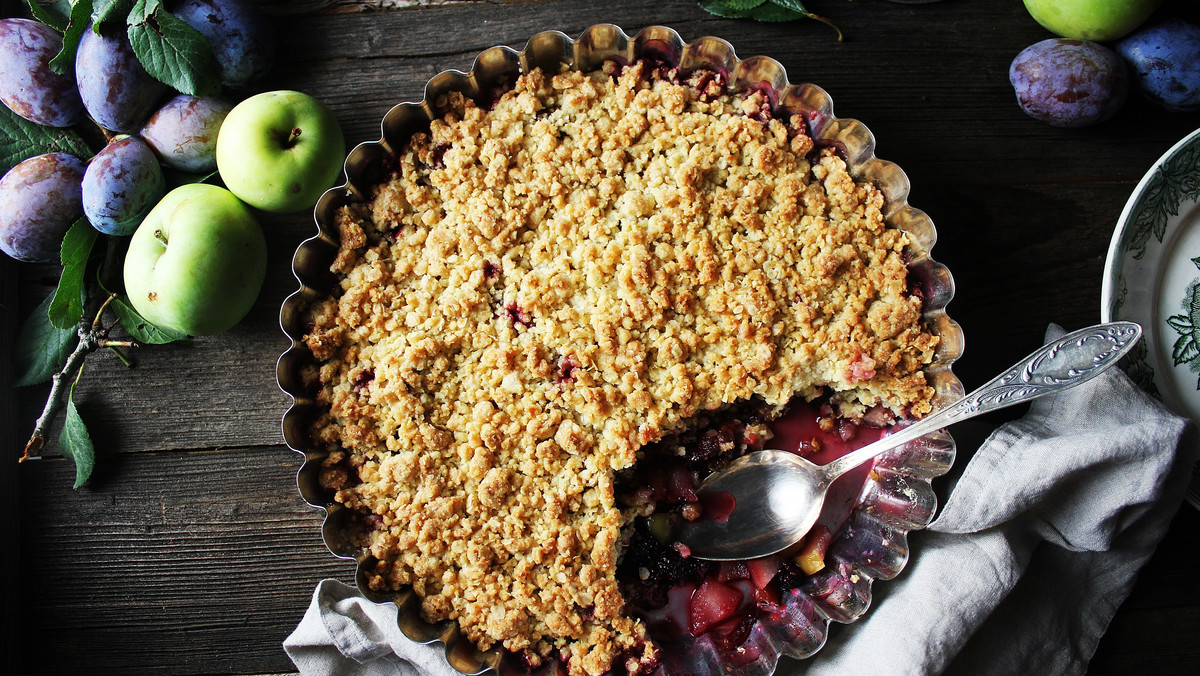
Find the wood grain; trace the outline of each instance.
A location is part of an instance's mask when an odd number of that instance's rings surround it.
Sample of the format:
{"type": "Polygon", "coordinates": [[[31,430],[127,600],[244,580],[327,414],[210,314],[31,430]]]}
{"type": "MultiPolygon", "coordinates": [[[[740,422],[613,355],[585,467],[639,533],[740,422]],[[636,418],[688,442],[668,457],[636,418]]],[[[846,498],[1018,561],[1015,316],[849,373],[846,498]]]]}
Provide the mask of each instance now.
{"type": "Polygon", "coordinates": [[[302,617],[317,580],[330,577],[353,581],[353,563],[334,558],[319,539],[322,513],[300,501],[293,479],[300,457],[286,448],[278,446],[206,452],[164,452],[129,455],[107,462],[93,484],[76,491],[69,490],[73,467],[60,458],[23,466],[22,584],[27,591],[22,622],[26,630],[20,649],[28,664],[43,663],[51,673],[152,674],[272,672],[292,670],[280,644],[302,617]]]}
{"type": "MultiPolygon", "coordinates": [[[[20,451],[15,454],[0,453],[0,532],[4,537],[4,545],[0,550],[0,612],[4,618],[14,619],[20,616],[22,598],[19,572],[21,548],[14,535],[19,528],[22,490],[18,477],[19,469],[15,461],[20,451]]],[[[0,442],[7,451],[23,448],[16,425],[12,424],[16,417],[16,405],[12,395],[13,370],[8,357],[12,352],[17,326],[17,264],[0,254],[0,442]]],[[[18,664],[19,633],[12,631],[2,631],[0,635],[0,670],[13,674],[18,664]]]]}
{"type": "MultiPolygon", "coordinates": [[[[948,309],[973,342],[955,370],[968,386],[977,386],[1039,344],[1046,325],[1053,320],[1073,330],[1099,320],[1098,286],[1109,234],[1131,185],[1097,183],[1080,185],[932,186],[923,191],[928,212],[939,229],[940,239],[932,255],[949,266],[955,277],[957,296],[948,309]],[[990,340],[997,314],[1025,318],[1000,340],[990,340]],[[1077,213],[1079,222],[1070,227],[1044,222],[1041,213],[1077,213]],[[1063,249],[1075,250],[1079,256],[1056,256],[1063,249]],[[1083,299],[1065,304],[1063,298],[1083,299]]],[[[298,287],[289,269],[295,246],[316,229],[308,224],[285,222],[268,224],[269,269],[266,285],[249,317],[230,332],[180,345],[146,346],[133,352],[137,365],[132,369],[104,350],[91,355],[76,393],[76,403],[90,428],[101,456],[172,449],[203,449],[281,444],[280,421],[291,400],[275,387],[275,361],[290,344],[278,326],[278,309],[283,299],[298,287]]],[[[21,389],[19,428],[28,431],[45,401],[45,387],[21,389]]],[[[55,425],[49,438],[56,439],[61,425],[55,425]]],[[[59,453],[52,443],[46,455],[59,453]]]]}
{"type": "MultiPolygon", "coordinates": [[[[415,12],[405,11],[280,17],[281,63],[265,87],[293,87],[309,91],[331,105],[342,122],[349,145],[378,138],[379,121],[391,104],[420,98],[424,81],[444,68],[466,68],[475,53],[498,42],[517,45],[550,24],[574,34],[607,17],[631,29],[658,22],[674,25],[688,38],[719,31],[745,54],[769,53],[832,92],[838,113],[864,119],[879,139],[878,154],[903,166],[914,183],[910,203],[931,213],[942,238],[933,253],[954,271],[960,292],[950,311],[967,329],[973,345],[962,361],[961,376],[971,385],[1025,353],[1051,320],[1075,329],[1098,318],[1098,280],[1111,227],[1141,171],[1181,134],[1176,116],[1172,125],[1153,125],[1149,134],[1121,135],[1119,120],[1097,131],[1057,130],[1031,121],[1012,105],[1006,80],[995,77],[1008,44],[1020,45],[1040,28],[1016,17],[1024,11],[991,3],[948,3],[935,23],[914,23],[921,8],[880,3],[845,9],[849,42],[838,45],[821,25],[811,21],[783,26],[717,21],[689,1],[648,4],[625,1],[594,8],[553,1],[506,6],[500,13],[485,3],[466,3],[415,12]],[[988,329],[997,313],[1029,317],[1018,333],[993,342],[988,329]],[[987,27],[1016,24],[1021,29],[999,34],[987,27]],[[901,36],[885,27],[898,23],[913,26],[901,36]],[[878,64],[906,64],[902,73],[878,64]],[[933,82],[936,87],[913,87],[912,82],[933,82]],[[1056,168],[1070,169],[1072,176],[1055,175],[1056,168]]],[[[137,352],[138,367],[129,371],[109,354],[95,354],[79,389],[80,406],[108,453],[277,443],[279,418],[288,399],[273,390],[275,357],[288,345],[274,323],[280,301],[295,287],[288,270],[291,252],[313,229],[301,216],[269,224],[270,268],[267,286],[247,321],[227,334],[195,341],[191,346],[147,347],[137,352]]],[[[30,428],[45,394],[32,388],[20,393],[20,427],[30,428]]],[[[56,278],[47,272],[24,297],[45,295],[56,278]]]]}
{"type": "MultiPolygon", "coordinates": [[[[671,25],[687,39],[716,34],[729,40],[741,55],[768,54],[783,63],[793,81],[815,82],[832,94],[838,115],[863,120],[877,136],[877,155],[900,164],[912,180],[911,204],[928,212],[940,231],[933,255],[951,268],[958,290],[948,312],[964,326],[968,349],[954,369],[968,386],[979,384],[1038,344],[1048,321],[1075,329],[1098,320],[1101,272],[1111,232],[1129,193],[1157,156],[1200,123],[1200,115],[1169,115],[1133,98],[1113,121],[1087,130],[1060,130],[1030,120],[1017,108],[1007,78],[1008,63],[1025,46],[1048,36],[1016,2],[945,2],[917,6],[874,0],[809,3],[842,26],[848,40],[838,44],[829,28],[810,21],[774,25],[717,19],[689,0],[577,2],[260,0],[279,31],[278,66],[257,89],[295,88],[328,102],[342,123],[348,146],[378,138],[381,118],[394,103],[421,99],[425,81],[446,68],[468,69],[477,52],[500,43],[518,48],[537,31],[556,29],[575,36],[593,23],[614,22],[631,33],[651,24],[671,25]]],[[[6,543],[0,565],[7,618],[19,631],[0,633],[0,661],[24,659],[46,673],[159,674],[293,673],[279,644],[301,618],[315,583],[323,577],[352,578],[352,565],[332,557],[320,541],[321,514],[300,501],[293,482],[299,459],[281,445],[280,420],[289,400],[275,385],[275,360],[288,344],[276,321],[281,302],[296,286],[289,263],[297,244],[316,230],[308,214],[263,218],[270,249],[267,283],[248,319],[228,333],[182,345],[141,347],[132,370],[104,351],[91,356],[75,397],[101,455],[91,484],[71,491],[72,466],[51,446],[45,460],[0,468],[6,543]]],[[[1183,511],[1104,639],[1089,673],[1189,673],[1200,657],[1192,638],[1200,631],[1200,512],[1183,511]]],[[[7,353],[18,323],[57,282],[58,267],[0,261],[0,347],[7,353]]],[[[0,441],[14,458],[44,401],[45,388],[10,389],[7,362],[0,366],[0,441]]],[[[2,0],[3,16],[24,12],[21,2],[2,0]]],[[[976,444],[987,432],[974,427],[961,435],[976,444]]],[[[1184,0],[1169,0],[1168,7],[1189,11],[1184,0]]]]}

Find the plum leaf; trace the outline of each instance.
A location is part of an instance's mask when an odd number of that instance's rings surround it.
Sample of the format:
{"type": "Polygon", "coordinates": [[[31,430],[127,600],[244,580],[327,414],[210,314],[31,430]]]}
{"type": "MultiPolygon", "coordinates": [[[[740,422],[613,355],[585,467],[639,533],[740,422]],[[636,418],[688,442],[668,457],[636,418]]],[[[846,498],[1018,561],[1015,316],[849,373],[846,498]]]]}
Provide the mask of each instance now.
{"type": "Polygon", "coordinates": [[[48,315],[52,296],[47,296],[22,325],[17,336],[14,352],[15,386],[20,387],[48,382],[52,377],[64,364],[78,341],[78,335],[73,326],[71,330],[58,329],[50,323],[48,315]]]}
{"type": "MultiPolygon", "coordinates": [[[[789,10],[794,13],[793,18],[805,18],[817,21],[825,24],[832,28],[837,34],[837,40],[840,42],[844,40],[844,36],[840,28],[826,18],[811,12],[806,8],[801,0],[770,0],[771,4],[783,9],[789,10]]],[[[761,20],[769,20],[755,16],[754,18],[761,20]]]]}
{"type": "Polygon", "coordinates": [[[73,487],[77,489],[85,483],[90,477],[94,468],[95,456],[94,444],[91,439],[86,426],[73,401],[75,386],[78,382],[78,377],[72,385],[66,403],[64,420],[59,442],[63,455],[74,463],[76,470],[76,478],[73,487]]]}
{"type": "Polygon", "coordinates": [[[59,282],[49,307],[49,319],[52,325],[60,329],[73,329],[82,317],[87,295],[86,291],[85,274],[92,249],[98,233],[85,218],[80,218],[70,228],[64,236],[61,252],[61,260],[63,267],[59,282]]]}
{"type": "Polygon", "coordinates": [[[26,0],[26,4],[33,18],[60,33],[66,30],[68,22],[67,16],[56,7],[43,5],[35,0],[26,0]]]}
{"type": "Polygon", "coordinates": [[[747,17],[758,21],[776,23],[794,21],[808,17],[810,13],[798,11],[787,5],[770,0],[771,2],[766,3],[751,10],[747,13],[747,17]]]}
{"type": "Polygon", "coordinates": [[[128,21],[129,25],[144,22],[152,18],[154,13],[162,4],[162,0],[135,0],[134,4],[128,15],[128,21]]]}
{"type": "Polygon", "coordinates": [[[133,4],[132,0],[93,0],[92,20],[94,24],[98,25],[102,23],[114,20],[124,20],[128,16],[133,4]]]}
{"type": "Polygon", "coordinates": [[[752,9],[761,5],[765,4],[768,0],[722,0],[723,3],[732,10],[737,11],[744,11],[752,9]]]}
{"type": "Polygon", "coordinates": [[[710,13],[725,18],[746,18],[766,22],[787,22],[806,18],[824,23],[835,30],[839,42],[844,39],[841,30],[827,19],[811,12],[806,8],[802,0],[769,0],[765,2],[754,0],[699,0],[700,7],[710,13]]]}
{"type": "Polygon", "coordinates": [[[158,326],[143,318],[123,297],[119,296],[113,300],[111,306],[123,328],[137,341],[144,344],[163,344],[175,342],[186,342],[191,339],[187,334],[158,326]]]}
{"type": "Polygon", "coordinates": [[[24,119],[14,113],[5,106],[0,106],[0,176],[23,160],[37,155],[54,152],[66,152],[82,159],[90,158],[93,153],[81,136],[71,129],[46,127],[24,119]]]}
{"type": "Polygon", "coordinates": [[[725,18],[747,18],[747,8],[743,6],[750,3],[731,2],[728,0],[699,0],[700,7],[711,14],[725,18]]]}
{"type": "Polygon", "coordinates": [[[79,42],[90,21],[92,10],[92,0],[78,0],[71,8],[68,24],[63,32],[63,46],[57,55],[50,61],[49,66],[54,73],[61,75],[72,71],[79,42]]]}
{"type": "Polygon", "coordinates": [[[133,51],[146,71],[156,79],[182,93],[197,96],[211,96],[219,93],[221,86],[217,63],[207,39],[198,31],[168,12],[162,5],[161,0],[138,0],[128,16],[128,34],[133,51]]]}

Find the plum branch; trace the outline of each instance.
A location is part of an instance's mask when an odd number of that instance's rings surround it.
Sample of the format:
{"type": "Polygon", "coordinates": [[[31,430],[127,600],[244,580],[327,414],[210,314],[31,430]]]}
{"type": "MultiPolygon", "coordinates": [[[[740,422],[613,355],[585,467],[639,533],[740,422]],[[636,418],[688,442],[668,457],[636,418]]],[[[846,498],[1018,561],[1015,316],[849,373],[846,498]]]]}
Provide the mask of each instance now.
{"type": "MultiPolygon", "coordinates": [[[[118,295],[110,294],[100,305],[91,319],[84,317],[77,326],[79,341],[75,348],[66,360],[62,368],[51,377],[52,385],[44,408],[36,423],[30,439],[25,446],[19,463],[29,459],[38,459],[45,444],[45,437],[64,404],[64,395],[79,372],[89,354],[100,348],[137,347],[141,344],[134,340],[113,340],[108,337],[111,326],[106,327],[100,322],[104,312],[118,295]]],[[[122,362],[128,363],[122,356],[122,362]]]]}

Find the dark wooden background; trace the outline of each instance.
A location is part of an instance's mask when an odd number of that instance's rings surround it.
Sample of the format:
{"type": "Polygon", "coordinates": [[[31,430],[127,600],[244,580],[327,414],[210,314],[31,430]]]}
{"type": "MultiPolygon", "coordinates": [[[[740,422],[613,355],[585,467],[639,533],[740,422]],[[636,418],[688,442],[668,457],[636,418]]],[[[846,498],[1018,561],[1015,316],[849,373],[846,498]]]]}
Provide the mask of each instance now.
{"type": "MultiPolygon", "coordinates": [[[[1167,114],[1133,98],[1113,121],[1085,130],[1056,129],[1029,119],[1017,107],[1006,76],[1009,62],[1024,46],[1051,36],[1028,16],[1019,0],[955,0],[913,6],[880,0],[808,0],[809,8],[834,19],[848,36],[842,44],[819,23],[762,24],[713,18],[690,0],[607,0],[603,2],[372,2],[266,2],[279,34],[278,66],[258,90],[294,88],[316,95],[336,111],[350,144],[378,138],[381,116],[396,102],[419,99],[426,79],[445,68],[468,69],[475,54],[496,43],[519,47],[535,32],[556,28],[574,36],[593,23],[614,22],[631,33],[649,24],[669,24],[689,40],[710,33],[730,40],[741,55],[772,55],[786,66],[791,80],[816,82],[832,95],[838,115],[863,120],[878,137],[877,155],[900,164],[912,179],[911,204],[930,213],[941,235],[933,254],[954,272],[958,293],[948,311],[964,328],[968,349],[954,370],[972,388],[1035,347],[1049,321],[1074,329],[1099,321],[1101,271],[1114,224],[1135,183],[1166,148],[1200,125],[1200,114],[1167,114]]],[[[352,566],[329,555],[320,540],[321,515],[300,501],[293,479],[300,459],[282,444],[279,421],[289,402],[275,385],[275,360],[288,343],[276,323],[281,301],[295,286],[289,267],[291,253],[316,227],[306,214],[263,219],[270,247],[268,280],[251,315],[231,332],[185,345],[141,348],[131,369],[103,351],[90,356],[75,398],[100,454],[92,481],[73,491],[73,466],[51,447],[42,461],[15,463],[46,396],[46,388],[12,389],[8,359],[0,359],[0,438],[9,461],[0,463],[4,541],[0,579],[7,631],[0,632],[0,658],[21,673],[158,674],[288,673],[294,669],[279,645],[301,618],[315,583],[325,577],[352,580],[352,566]]],[[[1104,639],[1090,669],[1092,674],[1193,674],[1200,660],[1199,512],[1186,506],[1104,639]]],[[[18,324],[56,283],[57,267],[15,263],[0,256],[0,350],[7,356],[18,324]]],[[[963,464],[997,419],[955,430],[963,464]]],[[[23,14],[22,2],[3,1],[4,16],[23,14]]],[[[1194,2],[1171,0],[1167,6],[1194,13],[1194,2]]]]}

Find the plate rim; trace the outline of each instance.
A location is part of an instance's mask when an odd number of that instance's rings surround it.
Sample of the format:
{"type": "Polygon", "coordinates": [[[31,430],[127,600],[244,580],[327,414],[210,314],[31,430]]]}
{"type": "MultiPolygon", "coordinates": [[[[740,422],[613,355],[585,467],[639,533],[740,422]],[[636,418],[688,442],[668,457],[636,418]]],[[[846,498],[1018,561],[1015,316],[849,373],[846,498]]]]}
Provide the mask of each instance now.
{"type": "MultiPolygon", "coordinates": [[[[1157,178],[1163,167],[1193,145],[1200,147],[1200,128],[1197,128],[1170,146],[1146,171],[1129,196],[1119,216],[1106,254],[1101,291],[1101,322],[1108,322],[1120,319],[1136,320],[1127,313],[1119,312],[1115,307],[1119,291],[1118,284],[1128,253],[1122,250],[1122,245],[1126,240],[1136,212],[1140,211],[1152,182],[1157,178]]],[[[1148,346],[1156,337],[1160,329],[1156,321],[1156,313],[1151,310],[1151,321],[1143,322],[1144,337],[1140,352],[1126,356],[1125,369],[1128,373],[1140,363],[1144,368],[1134,379],[1136,385],[1158,399],[1173,412],[1200,424],[1200,406],[1190,406],[1176,391],[1172,369],[1166,374],[1160,373],[1160,364],[1155,359],[1152,367],[1148,346]],[[1166,379],[1172,380],[1171,387],[1165,387],[1166,379]],[[1164,382],[1164,387],[1159,390],[1159,382],[1164,382]]],[[[1195,508],[1200,509],[1200,462],[1192,469],[1192,477],[1185,493],[1185,500],[1195,508]]],[[[1164,232],[1162,240],[1158,240],[1158,245],[1164,246],[1176,236],[1178,232],[1164,232]]],[[[1154,269],[1161,279],[1163,262],[1159,260],[1154,269]]],[[[1172,204],[1178,217],[1181,202],[1172,204]]],[[[1156,295],[1161,284],[1160,278],[1154,282],[1156,295]]]]}
{"type": "Polygon", "coordinates": [[[1106,257],[1102,280],[1101,299],[1101,321],[1106,322],[1114,321],[1113,304],[1116,291],[1116,279],[1119,273],[1116,260],[1121,257],[1120,248],[1128,230],[1133,212],[1140,203],[1150,183],[1161,168],[1185,148],[1194,142],[1200,143],[1200,128],[1197,128],[1175,143],[1157,159],[1143,175],[1128,198],[1118,218],[1106,252],[1106,257]]]}

